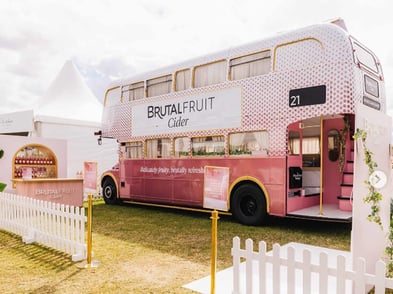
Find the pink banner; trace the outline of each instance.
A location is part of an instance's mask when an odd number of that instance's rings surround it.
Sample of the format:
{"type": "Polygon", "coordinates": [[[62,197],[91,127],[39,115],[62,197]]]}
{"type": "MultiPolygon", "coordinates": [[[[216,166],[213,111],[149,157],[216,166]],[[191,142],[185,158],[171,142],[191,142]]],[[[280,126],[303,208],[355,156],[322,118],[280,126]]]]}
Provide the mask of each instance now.
{"type": "Polygon", "coordinates": [[[221,167],[205,166],[204,173],[204,200],[203,207],[206,208],[215,209],[224,211],[228,211],[228,204],[227,202],[228,198],[229,176],[229,168],[225,167],[221,167]]]}
{"type": "Polygon", "coordinates": [[[83,184],[84,182],[84,187],[85,191],[97,191],[97,162],[84,162],[84,175],[83,180],[84,178],[83,184]]]}

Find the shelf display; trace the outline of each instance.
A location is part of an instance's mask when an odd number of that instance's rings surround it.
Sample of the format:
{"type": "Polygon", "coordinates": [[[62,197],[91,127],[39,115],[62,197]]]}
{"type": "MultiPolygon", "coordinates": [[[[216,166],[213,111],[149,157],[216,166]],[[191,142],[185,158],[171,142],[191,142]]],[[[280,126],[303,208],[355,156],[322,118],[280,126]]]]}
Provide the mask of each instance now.
{"type": "Polygon", "coordinates": [[[24,146],[18,150],[15,154],[13,161],[13,179],[38,179],[53,178],[57,178],[57,160],[55,154],[47,147],[43,145],[33,144],[24,146]]]}

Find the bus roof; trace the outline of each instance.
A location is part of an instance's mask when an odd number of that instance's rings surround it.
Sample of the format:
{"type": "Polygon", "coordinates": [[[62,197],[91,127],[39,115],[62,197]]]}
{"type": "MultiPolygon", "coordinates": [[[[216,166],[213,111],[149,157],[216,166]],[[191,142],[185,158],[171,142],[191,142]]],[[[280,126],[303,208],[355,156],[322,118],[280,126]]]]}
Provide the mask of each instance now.
{"type": "Polygon", "coordinates": [[[272,49],[276,46],[285,43],[289,43],[299,39],[315,38],[319,40],[325,40],[324,36],[326,33],[333,34],[342,39],[348,40],[349,35],[343,20],[339,18],[332,21],[287,31],[277,33],[269,37],[258,40],[248,43],[232,47],[219,51],[183,61],[176,64],[166,66],[153,70],[145,71],[145,72],[120,79],[114,81],[109,84],[108,88],[112,88],[121,85],[129,84],[173,73],[177,71],[213,62],[219,60],[227,59],[266,49],[267,50],[272,49]]]}

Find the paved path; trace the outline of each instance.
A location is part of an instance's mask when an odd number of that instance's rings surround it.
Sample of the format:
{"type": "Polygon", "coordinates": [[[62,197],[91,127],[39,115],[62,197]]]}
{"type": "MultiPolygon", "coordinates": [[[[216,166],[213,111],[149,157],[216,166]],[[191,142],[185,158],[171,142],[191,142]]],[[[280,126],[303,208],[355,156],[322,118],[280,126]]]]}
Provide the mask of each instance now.
{"type": "MultiPolygon", "coordinates": [[[[327,248],[292,242],[282,246],[282,254],[286,254],[286,249],[290,246],[295,247],[296,259],[301,258],[297,256],[302,253],[304,249],[310,250],[311,254],[311,260],[314,264],[319,258],[319,254],[322,252],[328,252],[328,261],[329,267],[336,264],[337,256],[342,255],[346,257],[351,257],[351,253],[347,251],[336,250],[327,248]]],[[[216,277],[215,294],[231,294],[233,290],[233,268],[231,267],[216,273],[216,277]]],[[[185,285],[182,287],[204,294],[210,294],[211,283],[210,275],[185,285]]],[[[241,293],[245,293],[245,261],[240,266],[240,277],[241,293]]],[[[271,278],[272,274],[272,267],[269,263],[266,268],[267,278],[267,294],[272,292],[271,278]]],[[[258,274],[255,270],[253,277],[253,285],[254,293],[259,293],[258,278],[258,274]]],[[[312,293],[318,293],[318,278],[313,278],[312,293]]],[[[329,279],[329,289],[335,289],[335,281],[332,277],[332,280],[329,279]]],[[[297,285],[295,292],[298,293],[303,293],[302,285],[297,285]]],[[[281,276],[286,278],[286,269],[281,266],[281,276]]],[[[286,290],[286,281],[281,282],[281,292],[286,290]]],[[[347,258],[347,267],[352,267],[351,258],[347,258]]],[[[346,293],[351,293],[351,285],[347,285],[346,293]]],[[[253,268],[257,269],[257,261],[254,261],[253,268]]],[[[318,276],[314,272],[312,275],[318,276]]]]}

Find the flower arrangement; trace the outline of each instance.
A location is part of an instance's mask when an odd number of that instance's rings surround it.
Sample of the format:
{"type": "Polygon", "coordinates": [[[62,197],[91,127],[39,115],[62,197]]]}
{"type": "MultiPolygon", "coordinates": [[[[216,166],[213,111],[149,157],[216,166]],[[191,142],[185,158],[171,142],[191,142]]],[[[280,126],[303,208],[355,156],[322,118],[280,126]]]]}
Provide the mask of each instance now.
{"type": "MultiPolygon", "coordinates": [[[[378,192],[376,188],[371,184],[369,180],[366,180],[365,183],[368,186],[369,194],[363,199],[365,203],[371,203],[371,211],[367,218],[368,220],[377,224],[383,229],[381,219],[379,214],[380,210],[380,202],[382,199],[382,194],[378,192]]],[[[373,153],[367,148],[366,144],[367,132],[363,130],[357,129],[354,135],[354,140],[360,139],[362,144],[364,155],[364,161],[368,168],[368,175],[371,176],[375,171],[377,167],[377,163],[373,161],[372,157],[373,153]]]]}
{"type": "Polygon", "coordinates": [[[344,128],[340,130],[339,141],[340,145],[339,158],[339,169],[340,173],[343,173],[345,161],[346,140],[348,134],[350,130],[350,123],[349,118],[346,114],[343,119],[344,121],[344,128]]]}
{"type": "MultiPolygon", "coordinates": [[[[383,227],[380,216],[380,203],[383,197],[381,193],[377,191],[375,187],[370,183],[370,180],[366,180],[365,183],[367,185],[369,192],[367,196],[362,200],[366,203],[371,203],[371,211],[367,218],[370,222],[375,222],[382,230],[383,227]]],[[[368,168],[368,174],[369,176],[374,173],[377,167],[377,163],[373,161],[372,157],[373,153],[367,148],[366,144],[367,132],[363,130],[357,129],[355,134],[353,136],[355,140],[360,139],[363,148],[364,156],[364,161],[368,168]]],[[[386,277],[393,277],[393,221],[392,216],[393,204],[391,201],[391,205],[390,209],[391,213],[388,238],[387,242],[388,244],[385,248],[385,253],[388,259],[386,277]]]]}

